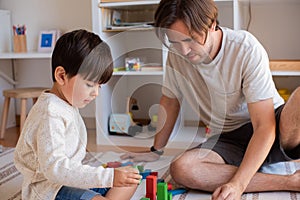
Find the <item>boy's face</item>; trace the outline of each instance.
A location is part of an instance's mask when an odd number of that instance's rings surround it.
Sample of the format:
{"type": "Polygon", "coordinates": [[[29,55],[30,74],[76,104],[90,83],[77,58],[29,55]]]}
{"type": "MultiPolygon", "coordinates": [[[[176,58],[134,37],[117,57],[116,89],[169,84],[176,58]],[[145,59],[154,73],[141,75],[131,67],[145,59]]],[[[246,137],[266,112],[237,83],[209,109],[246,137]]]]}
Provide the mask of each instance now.
{"type": "Polygon", "coordinates": [[[77,75],[65,81],[65,84],[62,89],[65,99],[68,103],[75,107],[82,108],[86,106],[88,104],[98,96],[98,92],[100,85],[97,83],[85,80],[79,75],[77,75]]]}

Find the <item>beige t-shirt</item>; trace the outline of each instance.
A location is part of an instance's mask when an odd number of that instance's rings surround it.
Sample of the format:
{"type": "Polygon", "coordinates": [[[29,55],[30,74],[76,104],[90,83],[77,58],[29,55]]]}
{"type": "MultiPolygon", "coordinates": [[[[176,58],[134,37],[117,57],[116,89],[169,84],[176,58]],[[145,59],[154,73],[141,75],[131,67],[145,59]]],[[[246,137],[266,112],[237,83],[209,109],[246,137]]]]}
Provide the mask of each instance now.
{"type": "Polygon", "coordinates": [[[247,106],[247,103],[255,102],[266,99],[273,98],[275,108],[284,103],[283,99],[279,95],[275,87],[269,67],[269,61],[267,53],[255,37],[248,32],[244,31],[235,31],[225,28],[221,28],[223,35],[221,48],[214,60],[210,64],[193,65],[181,56],[169,52],[164,81],[163,94],[171,98],[177,98],[181,101],[184,97],[202,121],[212,129],[214,133],[227,132],[235,129],[250,121],[250,117],[247,106]]]}
{"type": "Polygon", "coordinates": [[[97,167],[93,167],[81,164],[84,158],[86,153],[87,135],[86,128],[78,109],[71,106],[67,103],[53,94],[45,92],[41,95],[36,103],[32,108],[27,118],[15,150],[15,165],[24,177],[22,188],[22,199],[31,200],[50,200],[54,199],[58,191],[63,185],[73,187],[85,188],[106,187],[112,187],[113,183],[113,169],[105,169],[101,166],[97,167]]]}

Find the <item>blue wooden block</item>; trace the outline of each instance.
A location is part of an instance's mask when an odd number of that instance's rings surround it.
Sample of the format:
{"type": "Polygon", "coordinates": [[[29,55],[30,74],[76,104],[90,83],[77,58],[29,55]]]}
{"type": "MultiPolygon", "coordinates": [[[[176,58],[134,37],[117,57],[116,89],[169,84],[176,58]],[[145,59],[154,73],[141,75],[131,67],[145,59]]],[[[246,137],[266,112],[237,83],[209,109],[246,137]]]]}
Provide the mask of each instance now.
{"type": "Polygon", "coordinates": [[[134,164],[134,163],[129,161],[129,162],[122,163],[121,166],[133,166],[134,164]]]}
{"type": "Polygon", "coordinates": [[[157,179],[157,183],[164,182],[165,182],[164,179],[157,179]]]}
{"type": "Polygon", "coordinates": [[[145,178],[151,174],[151,170],[150,169],[146,169],[146,170],[143,171],[145,172],[141,172],[140,175],[142,175],[142,179],[147,179],[145,178]]]}
{"type": "Polygon", "coordinates": [[[179,189],[169,190],[169,193],[173,194],[171,195],[173,196],[185,193],[187,192],[187,190],[183,188],[177,188],[179,189]]]}

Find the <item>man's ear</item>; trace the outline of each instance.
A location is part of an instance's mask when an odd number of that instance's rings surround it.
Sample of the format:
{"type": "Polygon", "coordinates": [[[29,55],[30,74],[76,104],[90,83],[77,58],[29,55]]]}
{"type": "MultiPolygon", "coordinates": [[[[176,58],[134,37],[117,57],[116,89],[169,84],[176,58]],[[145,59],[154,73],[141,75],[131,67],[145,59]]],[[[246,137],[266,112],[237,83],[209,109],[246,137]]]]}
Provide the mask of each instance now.
{"type": "Polygon", "coordinates": [[[211,31],[215,31],[217,24],[217,23],[218,22],[214,21],[211,26],[212,27],[208,29],[211,31]]]}
{"type": "Polygon", "coordinates": [[[58,66],[55,70],[54,74],[56,82],[60,85],[64,85],[66,80],[67,80],[67,77],[65,69],[61,66],[58,66]]]}

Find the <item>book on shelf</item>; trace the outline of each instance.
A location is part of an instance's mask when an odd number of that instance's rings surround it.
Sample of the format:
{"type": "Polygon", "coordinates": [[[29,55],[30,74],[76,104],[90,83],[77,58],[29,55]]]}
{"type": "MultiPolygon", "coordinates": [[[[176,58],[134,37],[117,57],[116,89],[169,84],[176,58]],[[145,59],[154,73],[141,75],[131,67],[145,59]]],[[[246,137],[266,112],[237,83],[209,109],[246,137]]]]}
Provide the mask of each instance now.
{"type": "Polygon", "coordinates": [[[106,29],[109,30],[126,30],[130,29],[145,28],[151,28],[154,26],[150,25],[144,24],[143,25],[139,25],[125,26],[107,26],[106,29]]]}
{"type": "Polygon", "coordinates": [[[141,22],[143,23],[139,22],[122,22],[115,24],[106,26],[106,29],[109,30],[123,30],[139,28],[152,28],[154,23],[152,22],[141,22]]]}

